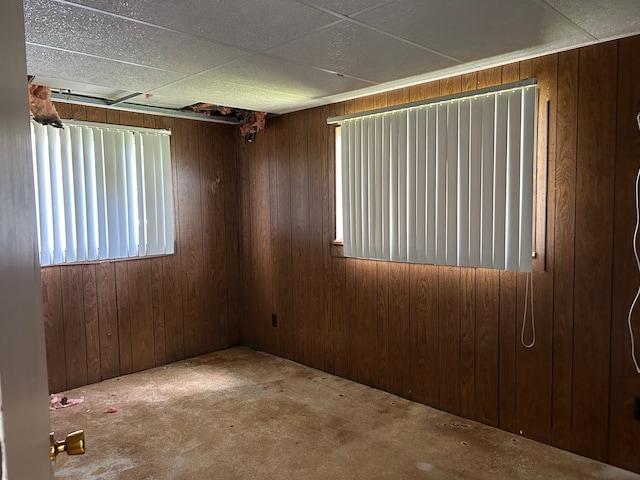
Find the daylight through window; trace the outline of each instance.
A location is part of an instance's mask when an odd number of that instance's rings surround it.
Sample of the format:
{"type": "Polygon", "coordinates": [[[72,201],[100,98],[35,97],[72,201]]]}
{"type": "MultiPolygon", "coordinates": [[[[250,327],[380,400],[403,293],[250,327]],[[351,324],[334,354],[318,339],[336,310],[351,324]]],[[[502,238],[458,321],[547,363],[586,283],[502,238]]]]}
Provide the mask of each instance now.
{"type": "Polygon", "coordinates": [[[63,130],[31,123],[38,234],[41,266],[47,265],[174,253],[174,227],[170,147],[170,133],[165,131],[67,121],[63,130]]]}
{"type": "Polygon", "coordinates": [[[536,90],[535,79],[494,89],[485,89],[466,96],[453,96],[376,111],[329,119],[329,123],[339,125],[336,141],[336,232],[338,237],[341,227],[345,256],[447,265],[531,271],[532,261],[533,177],[536,116],[536,90]]]}

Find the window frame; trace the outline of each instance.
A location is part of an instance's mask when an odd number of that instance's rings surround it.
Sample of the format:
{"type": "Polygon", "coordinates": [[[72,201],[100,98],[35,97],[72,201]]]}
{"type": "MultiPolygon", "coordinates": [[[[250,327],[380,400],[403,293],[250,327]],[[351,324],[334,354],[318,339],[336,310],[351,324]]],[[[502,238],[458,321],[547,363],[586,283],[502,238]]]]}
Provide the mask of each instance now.
{"type": "Polygon", "coordinates": [[[40,267],[92,264],[161,257],[175,254],[177,246],[176,203],[174,188],[171,130],[71,120],[65,120],[65,127],[61,130],[31,122],[32,156],[36,197],[38,250],[40,267]],[[101,257],[101,240],[94,243],[87,240],[81,248],[78,237],[89,235],[86,220],[84,226],[77,221],[78,207],[84,205],[85,217],[89,218],[89,211],[96,207],[88,197],[77,194],[87,188],[87,181],[92,182],[101,190],[93,201],[103,202],[103,212],[91,221],[101,234],[105,232],[108,245],[116,236],[108,234],[115,218],[121,232],[118,251],[107,251],[107,255],[101,257]],[[42,204],[50,214],[52,209],[63,204],[65,223],[54,228],[73,232],[73,240],[66,238],[62,252],[54,250],[58,240],[44,244],[50,246],[49,261],[43,264],[40,218],[42,204]],[[57,183],[56,190],[65,184],[54,200],[52,193],[47,200],[41,200],[39,184],[44,179],[52,184],[57,183]],[[38,169],[41,162],[46,162],[45,172],[53,167],[59,178],[47,180],[38,169]],[[106,131],[115,136],[121,135],[124,143],[105,146],[106,131]],[[93,138],[93,150],[85,144],[84,130],[91,130],[92,136],[97,133],[101,139],[93,138]],[[149,215],[157,209],[155,218],[160,219],[161,227],[152,234],[148,234],[148,224],[158,225],[149,215]],[[113,186],[128,198],[123,212],[121,202],[114,200],[113,186]],[[37,146],[36,133],[37,129],[44,129],[45,143],[37,146]],[[137,241],[133,250],[129,233],[125,234],[121,227],[126,224],[127,232],[137,231],[133,235],[137,241]],[[75,245],[77,259],[68,260],[67,250],[75,245]],[[64,132],[67,127],[76,128],[75,139],[71,139],[72,131],[64,132]],[[86,176],[87,167],[95,169],[95,176],[86,176]],[[107,205],[112,210],[117,203],[115,217],[108,214],[107,205]],[[39,159],[39,150],[49,150],[44,159],[39,159]],[[135,209],[136,228],[132,227],[132,213],[135,209]],[[85,258],[80,258],[79,250],[87,252],[85,258]],[[67,136],[62,147],[62,134],[67,136]],[[162,238],[156,249],[152,246],[162,238]],[[95,254],[89,259],[91,248],[95,254]],[[133,188],[135,195],[130,197],[133,188]]]}
{"type": "MultiPolygon", "coordinates": [[[[534,121],[532,177],[532,204],[531,247],[532,270],[536,265],[544,271],[546,270],[546,211],[547,187],[546,183],[549,152],[548,136],[550,116],[549,105],[549,99],[542,99],[537,78],[529,78],[524,80],[445,96],[426,99],[400,105],[385,107],[370,111],[364,111],[337,117],[329,117],[327,121],[329,132],[329,149],[331,156],[329,164],[330,169],[329,176],[330,204],[332,225],[331,248],[331,256],[342,258],[360,258],[345,255],[343,242],[337,238],[338,204],[337,199],[338,179],[336,174],[339,143],[337,133],[341,127],[339,121],[342,119],[375,114],[386,111],[391,111],[433,103],[442,102],[460,97],[480,95],[486,92],[499,91],[533,85],[536,90],[536,94],[534,102],[534,121]]],[[[377,261],[397,261],[405,263],[416,263],[405,260],[373,259],[377,261]]],[[[484,268],[472,266],[460,266],[464,268],[484,268]]],[[[438,263],[424,263],[428,265],[441,265],[438,263]]]]}

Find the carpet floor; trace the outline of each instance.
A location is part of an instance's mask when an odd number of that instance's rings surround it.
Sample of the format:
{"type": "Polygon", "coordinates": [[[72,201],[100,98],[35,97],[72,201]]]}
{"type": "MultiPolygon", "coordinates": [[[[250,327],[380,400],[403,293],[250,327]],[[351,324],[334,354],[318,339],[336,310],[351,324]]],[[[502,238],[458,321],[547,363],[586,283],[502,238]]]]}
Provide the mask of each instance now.
{"type": "Polygon", "coordinates": [[[82,404],[51,411],[51,426],[58,440],[75,429],[85,429],[86,454],[78,456],[59,455],[54,478],[71,480],[114,479],[187,479],[191,480],[230,479],[424,479],[444,480],[465,479],[640,479],[638,475],[471,421],[283,359],[243,347],[237,347],[64,392],[68,398],[85,397],[82,404]]]}

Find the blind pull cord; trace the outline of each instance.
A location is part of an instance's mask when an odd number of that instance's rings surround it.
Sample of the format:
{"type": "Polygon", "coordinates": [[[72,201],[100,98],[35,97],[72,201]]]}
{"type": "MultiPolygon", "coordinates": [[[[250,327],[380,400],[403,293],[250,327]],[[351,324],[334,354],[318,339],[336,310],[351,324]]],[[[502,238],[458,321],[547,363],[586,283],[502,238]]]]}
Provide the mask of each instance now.
{"type": "Polygon", "coordinates": [[[526,348],[532,348],[535,344],[536,340],[535,319],[534,315],[533,294],[533,281],[532,272],[526,272],[525,301],[523,319],[521,333],[521,341],[522,345],[526,348]],[[527,311],[529,292],[531,292],[531,324],[532,338],[531,343],[526,343],[524,338],[525,336],[526,325],[527,311]]]}

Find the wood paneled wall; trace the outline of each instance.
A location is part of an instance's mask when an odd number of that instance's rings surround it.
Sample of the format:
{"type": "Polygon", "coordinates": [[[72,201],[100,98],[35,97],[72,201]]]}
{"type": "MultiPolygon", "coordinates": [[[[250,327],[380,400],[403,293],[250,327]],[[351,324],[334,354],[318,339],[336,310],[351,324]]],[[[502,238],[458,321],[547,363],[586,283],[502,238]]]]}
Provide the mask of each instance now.
{"type": "MultiPolygon", "coordinates": [[[[521,62],[342,103],[272,118],[251,145],[238,142],[240,185],[242,303],[242,343],[567,450],[640,472],[640,421],[633,419],[633,396],[640,396],[640,379],[631,362],[627,313],[639,281],[631,246],[635,222],[634,181],[640,162],[640,137],[635,117],[640,108],[640,40],[639,36],[521,62]],[[530,78],[539,79],[537,251],[533,274],[533,298],[536,332],[536,346],[525,349],[520,340],[525,300],[526,275],[522,273],[359,260],[332,255],[331,151],[327,117],[530,78]],[[278,315],[278,327],[272,327],[272,312],[278,315]]],[[[640,344],[640,316],[635,314],[636,344],[640,344]]]]}
{"type": "Polygon", "coordinates": [[[105,123],[172,130],[171,140],[176,234],[176,254],[152,258],[90,264],[46,267],[41,269],[50,392],[58,392],[239,344],[240,290],[239,235],[235,128],[223,125],[66,104],[57,104],[61,117],[105,123]]]}

